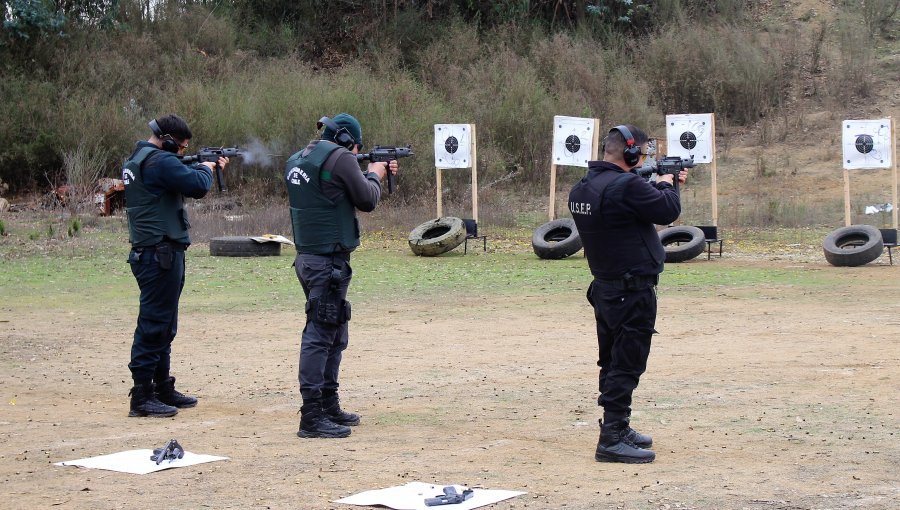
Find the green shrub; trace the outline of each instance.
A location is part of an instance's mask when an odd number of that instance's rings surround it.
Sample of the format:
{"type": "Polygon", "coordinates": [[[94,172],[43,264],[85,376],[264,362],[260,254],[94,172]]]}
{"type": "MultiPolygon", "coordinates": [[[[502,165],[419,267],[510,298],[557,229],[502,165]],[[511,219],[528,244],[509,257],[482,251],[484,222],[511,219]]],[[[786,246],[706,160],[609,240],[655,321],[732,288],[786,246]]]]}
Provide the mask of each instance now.
{"type": "Polygon", "coordinates": [[[82,225],[80,219],[75,217],[70,220],[67,231],[68,237],[75,237],[80,232],[82,225]]]}
{"type": "Polygon", "coordinates": [[[887,30],[891,22],[896,21],[896,16],[900,7],[900,0],[844,0],[845,6],[850,10],[860,13],[870,34],[873,38],[883,31],[887,30]]]}
{"type": "Polygon", "coordinates": [[[786,99],[785,89],[789,86],[792,71],[789,63],[796,59],[796,52],[790,44],[791,34],[757,34],[733,26],[690,25],[669,27],[657,37],[649,40],[642,52],[641,69],[649,82],[653,94],[666,113],[690,113],[711,112],[726,115],[741,124],[753,122],[771,107],[779,104],[786,99]]]}
{"type": "Polygon", "coordinates": [[[831,96],[840,102],[845,103],[849,101],[862,99],[871,96],[873,92],[874,56],[874,42],[870,35],[865,29],[865,25],[860,17],[848,13],[835,22],[835,34],[837,38],[837,54],[836,62],[827,73],[831,96]]]}
{"type": "Polygon", "coordinates": [[[5,76],[0,82],[0,97],[5,98],[0,103],[0,118],[5,119],[0,125],[0,178],[14,189],[19,189],[37,182],[44,173],[54,173],[58,170],[60,161],[55,149],[60,128],[53,106],[58,104],[58,90],[54,83],[38,78],[31,78],[24,76],[5,76]]]}

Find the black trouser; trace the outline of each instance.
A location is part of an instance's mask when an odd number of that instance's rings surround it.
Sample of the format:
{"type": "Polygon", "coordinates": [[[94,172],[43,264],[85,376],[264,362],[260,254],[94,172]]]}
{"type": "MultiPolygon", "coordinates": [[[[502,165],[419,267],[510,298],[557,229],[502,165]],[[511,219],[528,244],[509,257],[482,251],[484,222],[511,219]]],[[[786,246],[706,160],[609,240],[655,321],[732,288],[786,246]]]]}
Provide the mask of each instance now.
{"type": "Polygon", "coordinates": [[[657,332],[654,328],[657,311],[656,287],[651,283],[642,283],[628,289],[617,282],[594,280],[588,291],[588,299],[595,311],[599,350],[599,395],[598,404],[604,408],[604,422],[617,421],[630,415],[633,392],[646,368],[651,345],[651,335],[657,332]]]}
{"type": "MultiPolygon", "coordinates": [[[[332,324],[310,319],[308,315],[302,334],[298,375],[301,395],[304,401],[320,399],[323,391],[337,391],[339,384],[338,380],[342,353],[348,346],[348,323],[332,324]]],[[[352,276],[348,254],[322,255],[298,254],[295,259],[295,271],[308,301],[320,298],[331,290],[333,270],[338,269],[341,275],[334,287],[341,301],[345,300],[352,276]]]]}
{"type": "Polygon", "coordinates": [[[140,306],[131,353],[131,361],[129,365],[135,385],[143,385],[155,381],[162,381],[169,377],[171,345],[177,332],[177,320],[179,299],[185,282],[185,253],[183,248],[166,248],[157,253],[158,247],[132,249],[129,258],[131,269],[140,289],[140,306]],[[171,267],[163,269],[160,264],[160,257],[171,258],[171,267]],[[167,249],[171,249],[171,255],[167,255],[167,249]]]}

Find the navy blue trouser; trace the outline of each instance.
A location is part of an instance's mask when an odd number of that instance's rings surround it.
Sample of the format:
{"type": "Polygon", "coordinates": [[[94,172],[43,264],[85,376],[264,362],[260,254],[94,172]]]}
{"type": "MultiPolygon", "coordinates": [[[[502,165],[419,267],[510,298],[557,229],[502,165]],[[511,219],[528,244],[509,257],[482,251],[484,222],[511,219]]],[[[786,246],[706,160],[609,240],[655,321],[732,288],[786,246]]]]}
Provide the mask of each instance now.
{"type": "Polygon", "coordinates": [[[169,377],[171,345],[177,332],[178,305],[185,279],[185,251],[173,251],[171,269],[161,269],[155,248],[145,248],[139,252],[132,250],[129,259],[131,269],[140,289],[140,305],[129,365],[135,385],[141,385],[164,380],[169,377]]]}
{"type": "Polygon", "coordinates": [[[617,421],[630,415],[633,391],[638,385],[640,377],[645,371],[650,351],[652,334],[656,333],[655,324],[657,308],[656,286],[648,285],[638,289],[623,290],[607,284],[600,280],[594,280],[588,291],[588,301],[592,304],[595,313],[599,350],[599,395],[598,404],[604,408],[604,422],[617,421]]]}
{"type": "MultiPolygon", "coordinates": [[[[301,341],[298,376],[301,395],[304,401],[321,399],[323,390],[337,391],[339,384],[338,380],[342,353],[348,346],[348,322],[334,325],[312,320],[307,317],[301,341]]],[[[341,300],[345,300],[352,276],[352,270],[349,264],[349,254],[322,255],[298,254],[295,259],[295,271],[308,300],[318,298],[327,292],[332,283],[332,273],[336,264],[342,272],[336,288],[341,300]]]]}

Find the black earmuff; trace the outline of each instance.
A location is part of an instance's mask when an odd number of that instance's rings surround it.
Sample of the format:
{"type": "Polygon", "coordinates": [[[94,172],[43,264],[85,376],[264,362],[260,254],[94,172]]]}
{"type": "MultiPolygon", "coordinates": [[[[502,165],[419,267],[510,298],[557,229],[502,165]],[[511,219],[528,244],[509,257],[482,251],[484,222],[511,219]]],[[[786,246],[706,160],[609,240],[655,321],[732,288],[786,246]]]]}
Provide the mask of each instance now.
{"type": "Polygon", "coordinates": [[[344,127],[338,126],[333,120],[326,116],[323,116],[317,123],[317,129],[322,129],[323,125],[335,132],[334,138],[334,142],[339,145],[351,150],[356,143],[352,134],[344,127]]]}
{"type": "Polygon", "coordinates": [[[623,136],[626,145],[623,154],[623,160],[627,165],[632,166],[637,165],[640,160],[641,154],[641,147],[635,144],[635,140],[629,129],[624,125],[620,125],[611,129],[610,133],[617,131],[623,136]]]}
{"type": "Polygon", "coordinates": [[[149,127],[154,135],[162,141],[162,150],[177,154],[181,148],[171,135],[164,133],[154,118],[148,124],[149,127]]]}

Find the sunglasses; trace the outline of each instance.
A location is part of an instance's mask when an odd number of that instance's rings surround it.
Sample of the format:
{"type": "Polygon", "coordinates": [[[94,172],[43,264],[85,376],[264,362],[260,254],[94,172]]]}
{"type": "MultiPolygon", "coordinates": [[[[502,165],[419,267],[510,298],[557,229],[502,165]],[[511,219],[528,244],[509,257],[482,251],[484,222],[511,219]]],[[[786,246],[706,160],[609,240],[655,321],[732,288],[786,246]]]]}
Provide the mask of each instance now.
{"type": "Polygon", "coordinates": [[[189,142],[185,141],[183,145],[176,140],[173,136],[166,134],[163,138],[174,142],[180,149],[185,150],[189,147],[189,142]]]}

